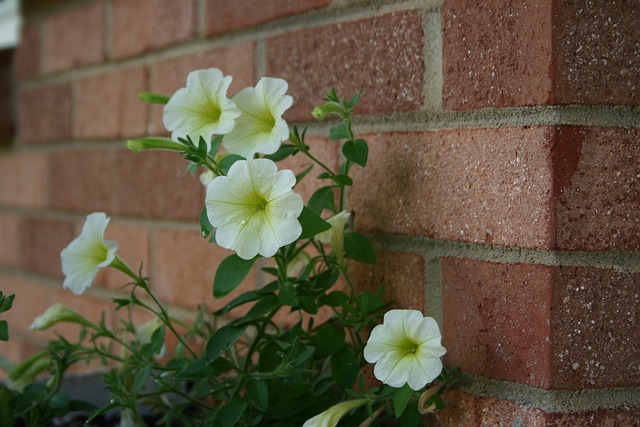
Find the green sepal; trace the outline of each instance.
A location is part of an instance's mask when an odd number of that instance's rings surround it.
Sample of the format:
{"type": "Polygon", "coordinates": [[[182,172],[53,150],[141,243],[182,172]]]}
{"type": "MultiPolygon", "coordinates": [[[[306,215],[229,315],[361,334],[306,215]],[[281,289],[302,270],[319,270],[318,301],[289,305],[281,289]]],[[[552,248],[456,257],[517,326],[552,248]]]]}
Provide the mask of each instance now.
{"type": "Polygon", "coordinates": [[[166,105],[171,97],[161,94],[154,93],[148,92],[142,92],[138,94],[138,98],[146,102],[154,104],[159,104],[166,105]]]}
{"type": "Polygon", "coordinates": [[[213,225],[210,222],[208,218],[206,206],[202,209],[199,220],[202,234],[203,238],[208,238],[214,229],[213,225]]]}

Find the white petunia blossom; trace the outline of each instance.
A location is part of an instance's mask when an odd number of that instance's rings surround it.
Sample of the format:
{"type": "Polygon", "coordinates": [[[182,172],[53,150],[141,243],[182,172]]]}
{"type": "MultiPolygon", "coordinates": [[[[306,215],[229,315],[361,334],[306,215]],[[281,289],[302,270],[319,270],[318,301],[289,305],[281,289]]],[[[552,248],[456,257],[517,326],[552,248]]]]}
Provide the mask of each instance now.
{"type": "Polygon", "coordinates": [[[332,249],[338,259],[339,264],[344,264],[343,249],[343,245],[342,241],[346,224],[350,217],[350,213],[346,211],[342,211],[326,220],[331,226],[331,228],[316,235],[315,238],[318,242],[325,244],[331,244],[332,249]]]}
{"type": "Polygon", "coordinates": [[[208,184],[205,201],[208,219],[213,226],[217,228],[215,236],[217,243],[222,247],[236,251],[239,257],[249,260],[258,254],[267,257],[273,256],[279,248],[294,241],[301,235],[302,229],[298,219],[303,207],[302,198],[291,189],[296,182],[293,172],[289,170],[278,171],[275,163],[267,159],[238,160],[229,170],[227,176],[216,177],[208,184]]]}
{"type": "Polygon", "coordinates": [[[198,144],[199,138],[203,137],[209,150],[211,146],[211,140],[213,136],[226,134],[233,129],[235,119],[241,114],[234,102],[227,98],[227,92],[232,80],[231,76],[223,77],[221,70],[214,68],[200,70],[196,70],[189,73],[186,86],[177,90],[165,106],[163,112],[163,122],[166,128],[172,132],[171,138],[176,141],[180,138],[190,137],[194,144],[198,144]]]}
{"type": "Polygon", "coordinates": [[[306,421],[303,425],[303,427],[335,427],[343,416],[352,410],[366,403],[368,399],[358,399],[339,403],[335,405],[306,421]]]}
{"type": "Polygon", "coordinates": [[[419,390],[432,381],[441,373],[443,366],[440,357],[446,353],[446,349],[441,345],[441,335],[436,321],[429,317],[423,317],[422,313],[416,310],[390,310],[384,316],[384,322],[373,329],[364,350],[364,356],[368,363],[375,363],[374,372],[375,377],[384,383],[398,388],[407,383],[412,390],[419,390]]]}
{"type": "Polygon", "coordinates": [[[289,133],[288,125],[282,117],[283,113],[292,105],[292,97],[285,94],[289,86],[285,80],[276,78],[263,77],[254,88],[250,87],[243,89],[232,98],[242,114],[235,120],[235,126],[231,132],[224,136],[223,146],[231,153],[240,155],[248,159],[253,157],[255,153],[270,154],[275,153],[280,146],[281,142],[288,139],[289,133]]]}
{"type": "Polygon", "coordinates": [[[61,251],[62,270],[65,276],[63,287],[69,289],[76,295],[82,294],[91,284],[99,269],[109,266],[116,258],[117,244],[112,241],[105,241],[104,234],[109,219],[103,212],[88,215],[80,235],[61,251]]]}

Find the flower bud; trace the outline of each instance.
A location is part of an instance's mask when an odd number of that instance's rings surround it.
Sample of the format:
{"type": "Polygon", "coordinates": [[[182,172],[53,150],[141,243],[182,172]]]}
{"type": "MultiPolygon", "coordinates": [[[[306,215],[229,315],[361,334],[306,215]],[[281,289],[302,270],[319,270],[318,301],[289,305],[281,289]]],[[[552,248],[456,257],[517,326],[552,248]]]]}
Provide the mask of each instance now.
{"type": "Polygon", "coordinates": [[[91,328],[97,328],[94,324],[86,319],[76,312],[60,304],[55,304],[50,307],[41,315],[36,317],[30,326],[30,330],[45,330],[58,323],[65,322],[79,324],[91,328]]]}

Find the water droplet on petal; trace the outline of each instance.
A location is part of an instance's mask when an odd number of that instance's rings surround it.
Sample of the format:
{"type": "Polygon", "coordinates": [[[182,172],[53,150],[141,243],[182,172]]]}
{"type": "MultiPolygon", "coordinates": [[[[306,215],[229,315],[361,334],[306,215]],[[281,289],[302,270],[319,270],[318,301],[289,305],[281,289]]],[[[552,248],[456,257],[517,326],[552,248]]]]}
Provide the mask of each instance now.
{"type": "Polygon", "coordinates": [[[240,221],[241,226],[242,225],[246,224],[246,219],[245,221],[244,219],[240,221]]]}

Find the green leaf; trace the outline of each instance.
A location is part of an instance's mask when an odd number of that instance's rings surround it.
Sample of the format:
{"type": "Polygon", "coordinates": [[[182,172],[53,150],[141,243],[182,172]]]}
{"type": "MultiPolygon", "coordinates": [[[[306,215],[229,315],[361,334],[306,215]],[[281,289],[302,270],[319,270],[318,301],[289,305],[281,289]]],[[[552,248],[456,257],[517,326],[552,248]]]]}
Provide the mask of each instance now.
{"type": "Polygon", "coordinates": [[[12,398],[10,390],[7,387],[3,386],[0,389],[0,426],[4,426],[11,427],[14,425],[15,421],[13,414],[13,409],[10,404],[12,398]]]}
{"type": "Polygon", "coordinates": [[[267,410],[268,406],[268,400],[269,394],[267,385],[263,381],[255,380],[249,380],[246,384],[246,388],[247,396],[253,405],[257,408],[263,412],[267,410]]]}
{"type": "Polygon", "coordinates": [[[333,354],[340,350],[344,346],[345,332],[343,328],[337,328],[330,324],[324,324],[318,328],[312,338],[313,343],[316,348],[314,356],[317,359],[324,358],[333,354]]]}
{"type": "Polygon", "coordinates": [[[406,407],[414,393],[414,392],[406,383],[404,386],[396,390],[393,400],[394,412],[396,418],[400,417],[404,411],[406,407]]]}
{"type": "Polygon", "coordinates": [[[295,179],[296,177],[296,184],[294,185],[298,185],[307,174],[313,169],[313,165],[310,165],[301,172],[297,174],[296,173],[295,179]]]}
{"type": "Polygon", "coordinates": [[[0,313],[5,312],[11,309],[13,302],[15,298],[15,294],[13,294],[7,297],[0,291],[0,313]]]}
{"type": "Polygon", "coordinates": [[[323,231],[325,231],[331,228],[330,224],[322,219],[319,215],[307,207],[305,206],[302,211],[298,219],[302,227],[302,233],[299,239],[304,239],[309,238],[323,231]]]}
{"type": "Polygon", "coordinates": [[[213,226],[208,219],[207,211],[205,206],[202,211],[201,213],[199,223],[200,221],[201,230],[203,238],[207,238],[210,235],[214,228],[213,226]]]}
{"type": "Polygon", "coordinates": [[[157,355],[161,354],[163,346],[164,346],[166,329],[164,325],[161,327],[156,329],[152,334],[150,342],[154,352],[157,355]]]}
{"type": "Polygon", "coordinates": [[[218,163],[218,167],[222,170],[225,175],[227,175],[229,170],[234,163],[240,160],[246,160],[242,156],[235,154],[228,154],[218,163]]]}
{"type": "Polygon", "coordinates": [[[335,182],[340,185],[351,186],[353,183],[352,179],[349,176],[341,174],[342,175],[336,175],[330,178],[335,182]]]}
{"type": "Polygon", "coordinates": [[[408,405],[402,415],[398,420],[398,427],[419,427],[421,424],[421,415],[418,409],[417,402],[414,401],[408,405]]]}
{"type": "Polygon", "coordinates": [[[280,161],[293,154],[295,154],[298,150],[296,146],[292,145],[282,144],[278,150],[274,153],[269,155],[265,155],[264,157],[273,161],[276,162],[280,161]]]}
{"type": "Polygon", "coordinates": [[[143,388],[150,376],[153,368],[153,364],[148,364],[138,371],[134,377],[133,385],[131,391],[135,394],[139,392],[143,388]]]}
{"type": "Polygon", "coordinates": [[[237,424],[245,410],[248,402],[244,399],[235,399],[230,401],[229,401],[217,411],[215,419],[222,426],[227,427],[231,427],[237,424]]]}
{"type": "Polygon", "coordinates": [[[277,309],[282,306],[281,302],[277,296],[272,294],[260,300],[242,317],[234,321],[234,324],[239,325],[245,325],[250,323],[261,317],[266,314],[277,309]]]}
{"type": "Polygon", "coordinates": [[[257,291],[248,291],[238,296],[231,301],[220,309],[213,313],[216,316],[224,315],[236,307],[255,300],[259,299],[264,295],[257,291]]]}
{"type": "Polygon", "coordinates": [[[329,135],[329,139],[333,141],[341,139],[351,139],[351,134],[348,123],[345,121],[341,121],[338,125],[330,129],[329,135]]]}
{"type": "Polygon", "coordinates": [[[335,201],[334,187],[322,187],[314,192],[310,199],[307,205],[309,209],[316,213],[320,215],[325,208],[333,212],[336,210],[335,205],[335,201]]]}
{"type": "Polygon", "coordinates": [[[8,327],[7,321],[4,320],[0,320],[0,341],[7,341],[9,340],[8,327]]]}
{"type": "Polygon", "coordinates": [[[359,369],[358,361],[356,356],[352,351],[345,347],[332,356],[331,357],[331,372],[335,382],[343,389],[351,389],[357,377],[359,369]]]}
{"type": "Polygon", "coordinates": [[[342,291],[335,291],[328,294],[322,295],[319,300],[321,304],[326,305],[333,307],[343,306],[349,299],[348,295],[342,291]]]}
{"type": "Polygon", "coordinates": [[[292,306],[296,306],[297,304],[296,293],[293,284],[289,281],[285,281],[282,286],[278,294],[278,298],[283,305],[292,306]]]}
{"type": "Polygon", "coordinates": [[[366,264],[376,264],[376,253],[369,239],[363,234],[355,232],[348,232],[344,234],[344,245],[346,256],[350,258],[366,264]]]}
{"type": "Polygon", "coordinates": [[[248,260],[241,259],[237,254],[233,254],[223,260],[216,271],[213,284],[213,294],[214,298],[220,298],[226,296],[236,288],[245,278],[250,273],[256,259],[248,260]]]}
{"type": "Polygon", "coordinates": [[[346,141],[342,148],[342,152],[347,159],[363,167],[366,166],[367,161],[368,157],[368,146],[365,140],[361,139],[357,139],[355,140],[350,140],[346,141]]]}
{"type": "Polygon", "coordinates": [[[138,94],[139,99],[143,100],[143,101],[155,104],[167,104],[170,98],[171,97],[161,94],[146,92],[142,92],[138,94]]]}
{"type": "Polygon", "coordinates": [[[208,153],[211,157],[215,157],[222,142],[223,138],[223,136],[218,136],[214,138],[213,138],[210,145],[211,147],[208,153]]]}
{"type": "Polygon", "coordinates": [[[237,341],[244,331],[246,327],[244,326],[239,326],[232,324],[227,324],[216,331],[209,339],[206,346],[205,357],[206,364],[209,364],[213,362],[221,356],[223,352],[232,346],[237,341]]]}

